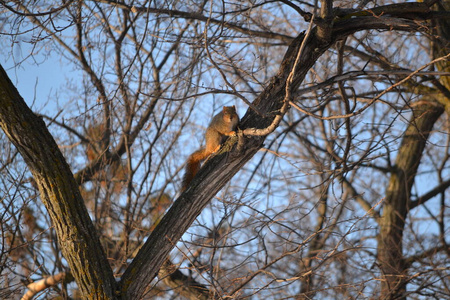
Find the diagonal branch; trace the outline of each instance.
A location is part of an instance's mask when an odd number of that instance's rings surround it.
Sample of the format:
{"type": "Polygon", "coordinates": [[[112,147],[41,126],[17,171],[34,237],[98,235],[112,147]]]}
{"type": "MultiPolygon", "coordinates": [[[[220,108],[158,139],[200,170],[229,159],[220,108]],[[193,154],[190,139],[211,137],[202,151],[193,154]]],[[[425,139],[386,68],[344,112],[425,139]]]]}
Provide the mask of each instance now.
{"type": "Polygon", "coordinates": [[[115,299],[115,279],[85,205],[70,168],[44,122],[30,110],[8,77],[4,69],[0,65],[0,126],[25,160],[39,188],[41,199],[47,210],[54,226],[62,252],[69,265],[73,275],[83,296],[91,295],[92,298],[115,299]]]}
{"type": "MultiPolygon", "coordinates": [[[[125,272],[120,282],[120,296],[115,291],[116,283],[98,238],[70,169],[43,122],[32,113],[13,86],[2,68],[0,74],[0,125],[7,135],[23,156],[38,184],[42,200],[46,207],[55,226],[61,248],[81,291],[86,298],[90,295],[94,298],[113,299],[117,297],[139,300],[150,283],[155,277],[169,253],[215,194],[253,157],[262,146],[266,136],[249,136],[244,138],[240,152],[232,150],[237,138],[231,139],[222,151],[208,161],[188,188],[176,201],[155,229],[125,272]]],[[[335,21],[330,37],[325,38],[317,34],[317,28],[313,29],[307,39],[302,32],[294,39],[288,49],[277,74],[253,103],[261,115],[252,110],[248,111],[242,120],[241,128],[265,129],[272,123],[285,103],[287,81],[293,69],[297,70],[290,81],[290,89],[296,90],[318,58],[337,41],[357,31],[375,29],[417,31],[426,28],[420,21],[432,17],[432,13],[409,11],[405,9],[397,17],[394,12],[387,15],[363,15],[335,21]],[[304,41],[305,47],[301,55],[297,60],[297,54],[304,41]]],[[[411,5],[402,7],[400,3],[396,7],[407,8],[411,5]]],[[[249,35],[253,31],[244,31],[249,35]]],[[[82,41],[80,36],[79,47],[82,41]]]]}
{"type": "Polygon", "coordinates": [[[450,179],[441,183],[433,189],[428,192],[422,196],[419,197],[415,200],[410,202],[409,205],[409,209],[412,209],[422,204],[436,196],[446,191],[450,186],[450,179]]]}
{"type": "MultiPolygon", "coordinates": [[[[132,299],[139,299],[155,276],[170,252],[177,242],[190,226],[215,194],[253,157],[262,146],[266,136],[246,136],[240,142],[240,152],[232,149],[238,138],[231,138],[221,150],[205,164],[186,190],[175,202],[149,237],[123,275],[119,287],[121,296],[132,299]]],[[[405,30],[412,31],[423,29],[421,25],[408,19],[402,19],[390,17],[385,18],[381,17],[364,16],[346,21],[341,21],[332,32],[330,40],[325,40],[317,35],[317,28],[313,28],[309,37],[305,41],[305,34],[301,33],[296,37],[288,48],[282,62],[278,73],[271,80],[264,90],[253,102],[258,112],[250,109],[243,118],[240,126],[244,130],[248,128],[264,129],[271,125],[276,117],[279,110],[283,107],[286,97],[286,86],[289,76],[295,67],[296,71],[290,82],[292,90],[296,90],[318,58],[338,40],[360,30],[375,29],[405,30]],[[301,56],[297,60],[297,55],[304,40],[304,49],[301,56]]]]}
{"type": "Polygon", "coordinates": [[[63,273],[56,274],[37,281],[27,285],[27,292],[22,296],[21,300],[29,300],[33,299],[34,296],[44,290],[57,284],[61,281],[63,280],[68,282],[73,281],[73,277],[70,273],[62,272],[63,273]]]}
{"type": "MultiPolygon", "coordinates": [[[[265,136],[246,137],[242,152],[238,153],[234,152],[230,153],[222,151],[208,161],[187,189],[176,201],[152,233],[123,275],[120,283],[121,295],[131,299],[137,299],[141,297],[145,288],[156,275],[162,263],[184,233],[190,226],[215,194],[220,190],[247,161],[251,159],[262,146],[265,136]]],[[[265,90],[253,103],[266,116],[262,116],[250,109],[243,119],[242,127],[265,128],[271,124],[276,116],[272,111],[277,111],[283,106],[286,95],[286,82],[295,65],[297,71],[293,74],[290,89],[295,90],[303,79],[309,69],[320,56],[331,44],[319,48],[317,40],[312,34],[304,45],[304,50],[299,58],[296,58],[305,36],[302,32],[294,41],[289,48],[278,73],[265,90]]],[[[227,143],[226,147],[229,152],[238,138],[236,136],[227,143]]]]}

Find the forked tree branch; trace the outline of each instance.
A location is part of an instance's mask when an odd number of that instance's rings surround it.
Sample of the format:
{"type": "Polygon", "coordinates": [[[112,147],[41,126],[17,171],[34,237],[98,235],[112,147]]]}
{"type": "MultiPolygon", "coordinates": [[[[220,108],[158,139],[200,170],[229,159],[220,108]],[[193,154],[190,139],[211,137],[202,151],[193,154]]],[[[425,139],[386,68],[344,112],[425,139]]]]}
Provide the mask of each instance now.
{"type": "Polygon", "coordinates": [[[6,135],[19,151],[30,170],[39,189],[41,199],[48,212],[57,235],[61,250],[83,295],[91,295],[92,299],[115,299],[115,290],[116,284],[113,274],[101,245],[95,228],[88,213],[79,189],[70,168],[53,138],[42,119],[37,116],[31,111],[10,80],[4,69],[0,65],[0,126],[6,135]]]}
{"type": "MultiPolygon", "coordinates": [[[[78,185],[70,169],[43,121],[31,112],[7,76],[5,71],[1,68],[0,79],[0,125],[24,158],[38,184],[42,200],[45,204],[56,230],[63,254],[67,260],[76,281],[83,295],[93,295],[92,298],[125,299],[140,299],[175,245],[216,193],[255,155],[262,146],[266,136],[249,136],[245,138],[240,152],[233,151],[219,154],[208,161],[187,189],[176,201],[152,233],[123,275],[117,292],[115,280],[78,189],[78,185]]],[[[428,11],[423,6],[407,3],[395,5],[395,10],[385,6],[386,15],[353,15],[349,18],[335,19],[329,38],[317,34],[317,28],[313,28],[308,39],[302,32],[293,40],[286,53],[277,75],[273,77],[262,93],[252,103],[262,115],[249,109],[240,124],[244,130],[248,128],[265,129],[272,124],[277,115],[273,112],[279,111],[285,103],[286,95],[286,84],[293,69],[297,70],[290,81],[292,91],[297,89],[319,57],[337,41],[357,31],[374,29],[412,31],[425,30],[426,26],[422,21],[436,16],[428,11]],[[297,54],[304,41],[304,48],[299,58],[297,54]]],[[[230,140],[227,145],[231,151],[234,140],[230,140]]]]}
{"type": "MultiPolygon", "coordinates": [[[[120,284],[121,295],[131,299],[139,298],[151,281],[156,275],[162,263],[184,233],[190,226],[215,194],[237,173],[247,161],[251,159],[262,146],[266,136],[249,136],[244,139],[240,153],[232,152],[220,152],[206,163],[182,195],[177,199],[150,236],[128,268],[123,275],[120,284]]],[[[412,31],[425,28],[420,24],[409,19],[401,19],[390,17],[384,17],[363,16],[339,23],[332,31],[331,40],[323,40],[317,34],[317,29],[313,28],[309,37],[304,44],[304,49],[301,56],[297,60],[297,55],[305,37],[304,32],[297,36],[290,45],[281,64],[278,74],[274,76],[262,93],[254,100],[253,104],[263,116],[250,109],[242,119],[241,126],[243,130],[247,128],[265,129],[272,124],[277,115],[273,113],[279,110],[283,107],[286,95],[286,82],[295,65],[296,71],[291,81],[291,87],[294,91],[303,80],[309,70],[323,53],[332,46],[334,42],[360,30],[373,29],[405,30],[412,31]]],[[[229,151],[237,138],[228,141],[226,146],[229,151]]]]}

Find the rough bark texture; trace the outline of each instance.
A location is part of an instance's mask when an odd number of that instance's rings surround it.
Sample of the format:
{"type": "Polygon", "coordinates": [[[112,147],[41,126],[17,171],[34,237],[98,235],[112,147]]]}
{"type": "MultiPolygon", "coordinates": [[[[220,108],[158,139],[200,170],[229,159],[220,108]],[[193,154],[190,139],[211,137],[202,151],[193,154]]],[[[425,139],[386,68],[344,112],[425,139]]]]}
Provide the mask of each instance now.
{"type": "Polygon", "coordinates": [[[43,121],[30,110],[8,77],[4,70],[0,65],[0,125],[5,133],[21,154],[30,169],[39,188],[41,198],[52,220],[64,256],[69,264],[73,275],[83,296],[87,299],[114,299],[115,281],[110,267],[103,252],[102,248],[79,191],[78,186],[69,167],[43,121]]]}
{"type": "MultiPolygon", "coordinates": [[[[244,146],[240,153],[225,153],[219,154],[208,161],[184,193],[177,199],[172,207],[163,218],[139,252],[122,277],[121,286],[121,292],[129,299],[136,299],[140,297],[150,282],[156,275],[161,265],[176,243],[190,226],[210,200],[262,146],[265,137],[250,137],[245,139],[244,146]]],[[[259,115],[250,110],[243,119],[241,124],[242,128],[264,128],[269,126],[281,107],[285,96],[285,90],[286,80],[291,70],[305,34],[300,34],[293,42],[287,51],[280,70],[265,90],[253,103],[265,117],[259,115]]],[[[306,43],[305,55],[300,59],[298,71],[295,75],[292,88],[298,87],[307,72],[324,51],[329,48],[330,44],[319,46],[317,39],[313,38],[306,43]]],[[[236,136],[229,144],[238,141],[236,136]]]]}
{"type": "MultiPolygon", "coordinates": [[[[150,236],[124,274],[120,284],[121,294],[130,299],[138,299],[144,292],[151,280],[155,277],[163,262],[176,243],[193,222],[210,200],[257,151],[262,147],[265,137],[254,137],[246,137],[240,153],[233,152],[226,154],[220,154],[207,162],[187,189],[177,200],[150,236]]],[[[372,16],[356,17],[349,20],[344,19],[336,23],[329,40],[322,40],[317,34],[317,28],[313,29],[311,34],[306,42],[290,87],[294,91],[300,84],[309,70],[323,53],[333,45],[335,41],[359,30],[370,29],[393,29],[414,31],[421,28],[419,23],[406,19],[396,19],[391,17],[397,13],[404,14],[404,10],[397,11],[397,5],[394,11],[389,17],[376,17],[372,16]]],[[[259,112],[249,109],[241,122],[240,129],[253,128],[265,128],[270,125],[283,106],[286,96],[286,81],[294,66],[295,61],[305,35],[301,33],[290,45],[285,55],[278,73],[253,103],[259,112]]],[[[420,17],[429,10],[419,3],[420,17]]]]}
{"type": "MultiPolygon", "coordinates": [[[[450,18],[441,18],[443,19],[438,19],[433,22],[436,39],[432,41],[432,47],[434,58],[441,57],[450,54],[450,18]]],[[[439,83],[447,90],[442,92],[442,94],[437,96],[439,102],[444,105],[446,110],[447,114],[450,114],[450,97],[449,93],[450,89],[450,76],[440,76],[438,85],[439,83]]],[[[450,11],[450,0],[444,0],[446,1],[441,1],[437,4],[435,4],[435,10],[442,13],[450,11]]],[[[442,60],[436,64],[436,68],[440,71],[445,72],[450,72],[450,64],[449,60],[442,60]]]]}
{"type": "Polygon", "coordinates": [[[442,106],[426,102],[414,108],[412,117],[404,136],[396,159],[395,170],[390,179],[384,203],[382,216],[380,222],[380,231],[378,239],[378,259],[383,275],[381,294],[381,299],[398,299],[403,297],[405,292],[407,276],[403,256],[403,251],[402,244],[405,221],[409,210],[408,205],[410,198],[411,189],[413,185],[415,177],[429,134],[438,118],[444,111],[442,106]]]}
{"type": "MultiPolygon", "coordinates": [[[[382,217],[380,221],[380,231],[378,239],[378,260],[382,271],[383,280],[381,286],[381,299],[406,299],[407,264],[405,264],[402,245],[405,220],[411,207],[410,202],[410,196],[415,177],[429,134],[440,115],[445,111],[450,113],[450,99],[442,93],[436,96],[436,101],[424,99],[422,103],[413,108],[413,114],[400,146],[395,165],[395,170],[390,179],[384,204],[382,217]],[[444,106],[437,105],[438,102],[444,106]]],[[[448,18],[436,19],[434,29],[440,38],[432,42],[434,59],[449,54],[450,36],[450,22],[448,18]]],[[[442,71],[449,71],[450,65],[448,61],[443,60],[437,63],[437,70],[442,71]]],[[[450,86],[450,77],[442,76],[439,83],[448,90],[450,86]]],[[[435,9],[442,12],[446,10],[440,3],[435,9]]],[[[445,1],[441,3],[450,7],[450,1],[445,1]]]]}
{"type": "MultiPolygon", "coordinates": [[[[220,153],[208,161],[187,189],[177,200],[152,233],[123,275],[117,296],[115,292],[115,281],[79,192],[77,183],[56,144],[43,122],[30,111],[2,69],[0,76],[0,124],[2,128],[21,153],[31,170],[40,189],[41,197],[53,221],[63,253],[69,264],[73,275],[85,298],[94,299],[126,299],[140,299],[177,242],[212,198],[255,153],[262,147],[265,137],[249,136],[240,141],[236,151],[220,153]]],[[[380,250],[391,249],[385,252],[379,251],[385,274],[395,274],[394,281],[385,283],[386,287],[398,286],[398,274],[404,273],[396,255],[401,252],[401,236],[406,214],[405,207],[413,177],[417,169],[416,159],[420,159],[428,133],[440,113],[435,106],[426,105],[415,108],[416,115],[399,151],[406,151],[403,156],[400,152],[397,163],[398,171],[391,181],[385,212],[386,217],[380,235],[380,250]]],[[[308,71],[316,61],[335,41],[360,30],[373,29],[402,30],[414,31],[424,28],[417,20],[431,18],[428,7],[421,3],[406,3],[385,8],[379,15],[374,15],[375,10],[368,13],[335,18],[330,35],[322,30],[331,25],[325,22],[321,28],[322,35],[317,35],[317,28],[313,30],[297,63],[296,70],[289,88],[293,91],[300,85],[308,71]]],[[[267,128],[279,113],[286,99],[286,83],[304,38],[304,34],[299,34],[288,49],[278,73],[253,103],[259,111],[249,110],[242,120],[241,128],[267,128]]],[[[228,142],[229,151],[237,141],[237,137],[228,142]]]]}

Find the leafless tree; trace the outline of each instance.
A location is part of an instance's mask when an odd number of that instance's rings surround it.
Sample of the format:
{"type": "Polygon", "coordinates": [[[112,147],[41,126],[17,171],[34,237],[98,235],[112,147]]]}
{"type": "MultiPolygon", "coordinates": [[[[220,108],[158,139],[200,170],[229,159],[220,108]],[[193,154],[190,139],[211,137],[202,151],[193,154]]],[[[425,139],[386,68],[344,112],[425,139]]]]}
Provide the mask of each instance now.
{"type": "Polygon", "coordinates": [[[6,59],[14,62],[14,68],[0,71],[0,125],[4,132],[0,141],[1,205],[0,293],[1,297],[87,299],[167,299],[183,297],[189,299],[362,299],[442,299],[450,296],[450,252],[448,234],[449,145],[448,124],[450,93],[450,1],[442,0],[421,2],[317,1],[125,1],[99,0],[33,1],[0,1],[2,14],[1,43],[6,59]],[[185,158],[201,146],[207,123],[222,106],[236,104],[241,116],[239,131],[208,159],[187,189],[180,193],[185,158]],[[66,83],[46,99],[24,100],[7,74],[43,60],[64,65],[66,83]]]}

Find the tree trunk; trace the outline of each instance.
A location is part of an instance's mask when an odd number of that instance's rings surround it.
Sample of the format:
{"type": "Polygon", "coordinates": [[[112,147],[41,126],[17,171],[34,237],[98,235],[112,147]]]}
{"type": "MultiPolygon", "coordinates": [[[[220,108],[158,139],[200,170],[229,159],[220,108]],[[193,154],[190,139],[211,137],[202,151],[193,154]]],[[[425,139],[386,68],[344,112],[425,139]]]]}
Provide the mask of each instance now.
{"type": "Polygon", "coordinates": [[[89,299],[114,299],[115,281],[113,274],[102,248],[72,173],[66,161],[43,121],[30,110],[8,77],[2,66],[0,66],[0,126],[13,144],[21,154],[31,171],[39,189],[42,200],[50,216],[60,244],[62,252],[70,267],[72,273],[84,298],[89,299]]]}
{"type": "Polygon", "coordinates": [[[438,118],[443,112],[443,107],[432,102],[418,103],[414,108],[411,119],[402,141],[397,157],[393,172],[390,179],[384,203],[382,215],[380,222],[380,232],[378,238],[378,261],[381,268],[383,280],[381,286],[381,299],[404,299],[404,295],[406,290],[406,270],[403,259],[402,241],[405,222],[409,209],[408,204],[417,169],[430,132],[438,118]]]}
{"type": "MultiPolygon", "coordinates": [[[[434,102],[428,102],[424,101],[413,108],[412,118],[406,131],[396,159],[395,170],[390,179],[384,204],[382,217],[380,223],[381,228],[378,239],[378,258],[383,274],[381,293],[381,299],[404,299],[406,288],[406,267],[403,260],[402,238],[405,222],[409,209],[409,204],[411,190],[419,163],[429,134],[438,118],[445,110],[434,102]]],[[[435,21],[434,29],[438,38],[432,42],[433,53],[434,59],[449,54],[450,24],[449,19],[443,18],[435,21]]],[[[444,106],[446,112],[450,113],[450,101],[447,93],[450,87],[450,76],[441,76],[439,82],[435,82],[438,88],[441,86],[447,90],[435,96],[437,101],[444,106]]],[[[446,60],[442,60],[435,65],[439,71],[450,71],[450,63],[446,60]]],[[[450,1],[446,0],[435,5],[435,11],[445,11],[444,6],[450,7],[450,1]]]]}
{"type": "MultiPolygon", "coordinates": [[[[432,47],[434,59],[450,54],[450,18],[442,18],[436,20],[433,22],[434,34],[437,38],[432,41],[432,47]]],[[[446,110],[447,114],[450,114],[450,76],[440,76],[439,81],[434,83],[438,85],[437,87],[441,90],[441,94],[437,96],[439,102],[444,105],[446,110]],[[442,85],[441,89],[439,85],[442,85]]],[[[443,13],[450,10],[450,0],[444,0],[435,4],[435,9],[439,12],[443,13]]],[[[444,72],[450,72],[450,63],[448,59],[446,60],[442,60],[436,63],[437,70],[444,72]]]]}
{"type": "MultiPolygon", "coordinates": [[[[265,136],[246,136],[239,145],[240,151],[219,154],[207,162],[190,186],[173,205],[152,233],[123,275],[118,291],[119,295],[115,293],[116,285],[111,269],[105,256],[70,169],[42,120],[36,117],[28,108],[8,78],[5,71],[0,69],[0,124],[10,140],[14,143],[28,165],[39,187],[41,198],[49,213],[56,230],[63,254],[85,299],[140,299],[177,242],[211,199],[231,178],[262,146],[265,136]]],[[[321,34],[317,35],[317,28],[312,30],[311,35],[302,47],[305,35],[301,34],[293,41],[286,54],[279,71],[256,100],[243,119],[242,128],[265,129],[278,126],[273,121],[284,113],[290,98],[286,94],[287,81],[289,81],[290,92],[295,92],[309,70],[317,60],[335,41],[359,30],[372,29],[405,30],[415,31],[423,28],[422,23],[411,20],[419,5],[420,10],[417,14],[419,21],[429,15],[425,4],[404,3],[415,9],[403,19],[405,12],[400,5],[393,6],[388,18],[384,18],[382,14],[354,16],[345,16],[341,20],[334,18],[332,24],[322,24],[319,29],[321,34]],[[323,29],[331,28],[330,34],[323,29]],[[297,57],[302,48],[302,55],[297,57]]],[[[402,223],[397,228],[403,228],[404,217],[400,223],[395,220],[386,224],[380,237],[382,242],[392,243],[390,229],[392,224],[402,223]]],[[[398,206],[397,197],[393,191],[391,200],[394,214],[391,218],[395,218],[398,206]]],[[[403,200],[406,204],[410,192],[406,192],[403,200]]],[[[386,260],[391,258],[389,250],[385,255],[386,260]]],[[[401,180],[408,180],[409,176],[403,176],[401,180]]],[[[402,184],[393,187],[402,188],[402,184]]],[[[393,265],[387,260],[387,266],[393,265]]],[[[426,137],[421,148],[425,145],[426,137]]]]}

